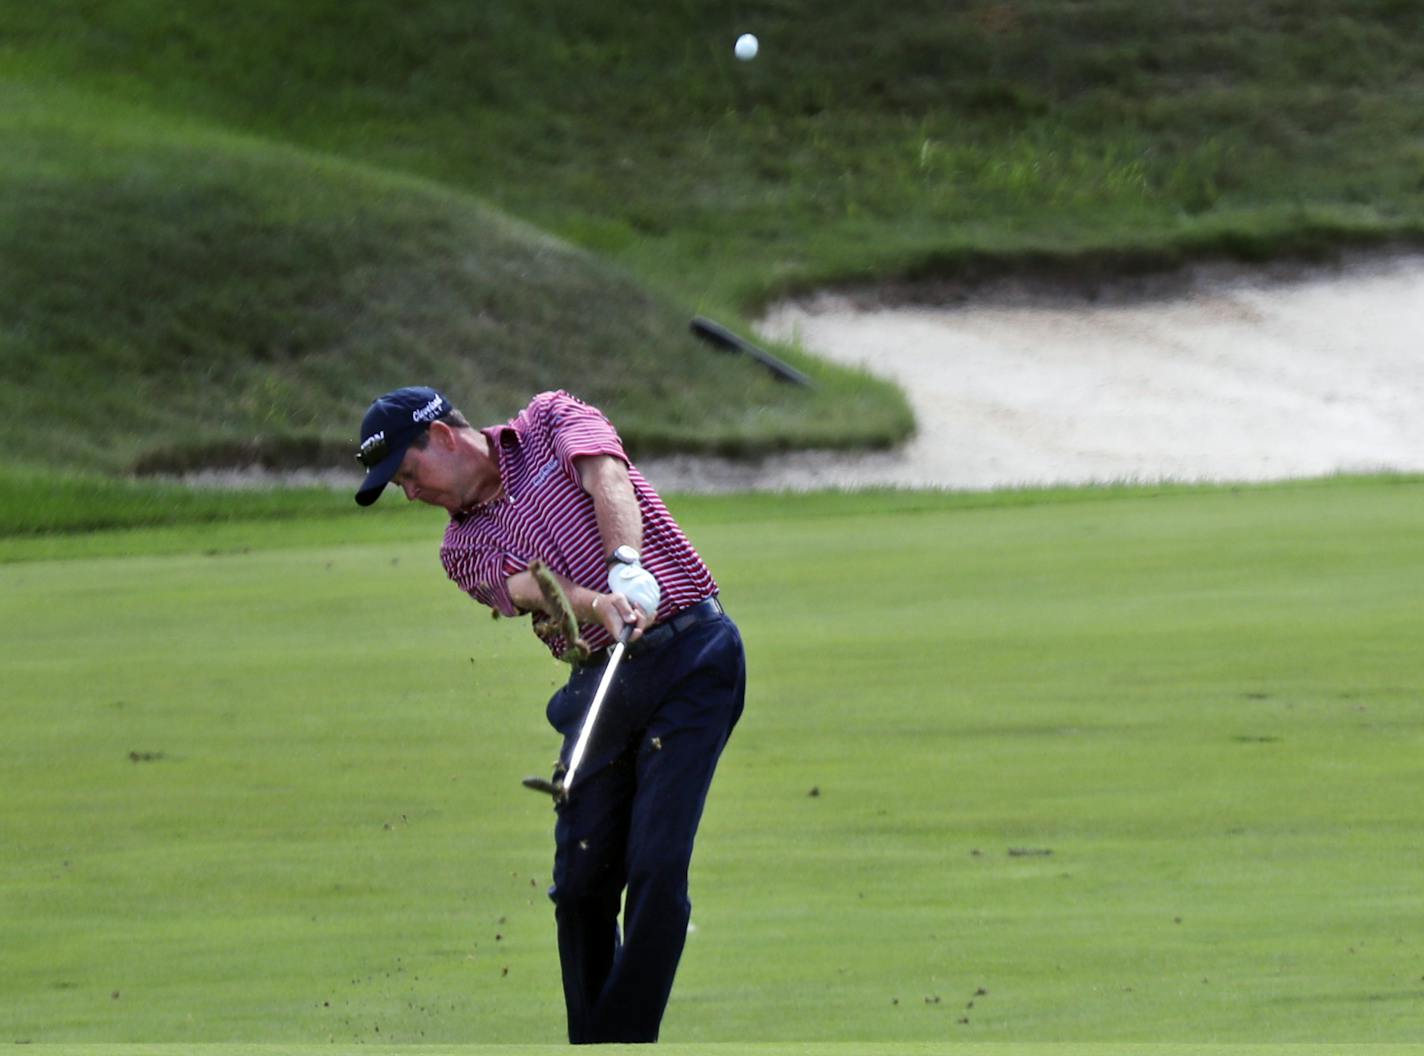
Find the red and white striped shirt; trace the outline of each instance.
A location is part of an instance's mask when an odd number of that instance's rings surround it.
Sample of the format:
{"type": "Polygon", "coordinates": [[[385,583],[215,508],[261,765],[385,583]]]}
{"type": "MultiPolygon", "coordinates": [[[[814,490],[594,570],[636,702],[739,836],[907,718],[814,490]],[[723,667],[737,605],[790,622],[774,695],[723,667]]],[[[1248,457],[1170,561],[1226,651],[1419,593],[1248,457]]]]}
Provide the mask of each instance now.
{"type": "MultiPolygon", "coordinates": [[[[592,497],[582,488],[574,460],[582,456],[611,455],[626,463],[643,522],[642,565],[657,578],[662,594],[657,616],[659,621],[718,592],[713,576],[654,490],[628,459],[616,430],[600,411],[563,391],[541,393],[508,424],[484,430],[498,461],[504,498],[452,516],[440,551],[449,578],[478,601],[511,618],[519,614],[509,594],[505,580],[540,558],[555,572],[588,589],[607,592],[606,550],[598,531],[592,497]]],[[[583,625],[580,632],[592,649],[600,649],[613,641],[601,625],[583,625]]],[[[557,657],[568,645],[559,638],[547,644],[557,657]]]]}

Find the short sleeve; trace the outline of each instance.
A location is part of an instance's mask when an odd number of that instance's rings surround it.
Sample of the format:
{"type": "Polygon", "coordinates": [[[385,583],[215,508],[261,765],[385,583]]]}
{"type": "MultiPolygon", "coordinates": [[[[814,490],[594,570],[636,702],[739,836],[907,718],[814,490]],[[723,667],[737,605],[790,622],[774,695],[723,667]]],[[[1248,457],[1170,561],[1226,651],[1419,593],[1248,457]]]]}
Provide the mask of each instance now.
{"type": "Polygon", "coordinates": [[[565,392],[557,392],[550,395],[545,411],[556,454],[565,472],[574,480],[579,479],[575,458],[609,454],[628,465],[629,460],[617,431],[607,417],[596,408],[581,401],[565,392]]]}

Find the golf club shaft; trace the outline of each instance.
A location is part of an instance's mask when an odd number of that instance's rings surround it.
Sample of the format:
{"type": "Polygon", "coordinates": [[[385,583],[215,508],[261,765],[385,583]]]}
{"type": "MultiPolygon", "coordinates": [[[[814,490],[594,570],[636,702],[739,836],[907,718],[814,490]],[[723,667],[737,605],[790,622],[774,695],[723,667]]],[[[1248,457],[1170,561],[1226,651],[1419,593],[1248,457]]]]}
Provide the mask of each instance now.
{"type": "Polygon", "coordinates": [[[565,796],[571,790],[577,771],[586,751],[601,708],[626,649],[628,640],[634,629],[634,624],[625,624],[610,654],[594,697],[586,715],[565,772],[562,783],[565,796]]]}

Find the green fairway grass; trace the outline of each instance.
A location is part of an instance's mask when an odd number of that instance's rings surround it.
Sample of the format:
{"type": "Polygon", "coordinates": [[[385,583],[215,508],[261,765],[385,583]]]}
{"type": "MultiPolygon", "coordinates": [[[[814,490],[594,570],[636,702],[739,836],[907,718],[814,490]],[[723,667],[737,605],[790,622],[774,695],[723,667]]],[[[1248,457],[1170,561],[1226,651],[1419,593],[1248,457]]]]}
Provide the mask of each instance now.
{"type": "MultiPolygon", "coordinates": [[[[1424,483],[1385,478],[1244,489],[1149,489],[976,497],[886,494],[672,500],[713,569],[749,644],[749,709],[722,762],[693,868],[693,931],[663,1031],[670,1051],[847,1053],[1140,1053],[1165,1042],[1224,1056],[1256,1044],[1323,1043],[1340,1053],[1424,1037],[1424,838],[1417,800],[1424,725],[1419,599],[1424,582],[1424,483]]],[[[39,558],[16,550],[0,569],[1,772],[0,1042],[33,1042],[49,1053],[247,1052],[430,1045],[429,1053],[560,1044],[563,1028],[548,885],[551,817],[548,801],[518,787],[525,774],[546,772],[558,745],[541,712],[562,674],[522,623],[492,620],[445,581],[435,555],[439,519],[411,515],[222,523],[223,545],[205,547],[203,526],[156,528],[148,553],[39,558]]]]}

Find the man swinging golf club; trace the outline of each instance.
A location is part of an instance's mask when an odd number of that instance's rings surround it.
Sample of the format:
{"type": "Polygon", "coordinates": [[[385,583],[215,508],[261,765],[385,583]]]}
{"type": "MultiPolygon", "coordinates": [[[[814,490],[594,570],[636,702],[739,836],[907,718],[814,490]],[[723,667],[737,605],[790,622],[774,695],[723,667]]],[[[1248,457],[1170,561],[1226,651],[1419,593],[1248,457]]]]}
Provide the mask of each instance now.
{"type": "Polygon", "coordinates": [[[507,616],[533,613],[552,652],[577,656],[567,683],[548,701],[547,718],[564,737],[560,768],[546,787],[555,793],[554,901],[570,1042],[656,1042],[691,916],[686,883],[694,839],[717,760],[744,707],[745,658],[738,630],[722,609],[712,575],[656,493],[628,459],[615,429],[601,412],[564,392],[542,393],[505,425],[477,430],[436,390],[412,386],[376,398],[363,419],[358,459],[368,471],[355,500],[369,506],[391,482],[410,499],[442,507],[450,513],[440,556],[450,578],[477,601],[507,616]],[[577,624],[577,643],[556,628],[577,624]],[[557,602],[539,577],[553,575],[557,602]]]}

